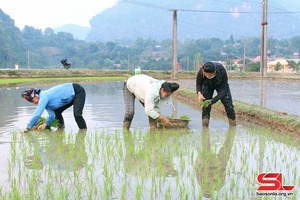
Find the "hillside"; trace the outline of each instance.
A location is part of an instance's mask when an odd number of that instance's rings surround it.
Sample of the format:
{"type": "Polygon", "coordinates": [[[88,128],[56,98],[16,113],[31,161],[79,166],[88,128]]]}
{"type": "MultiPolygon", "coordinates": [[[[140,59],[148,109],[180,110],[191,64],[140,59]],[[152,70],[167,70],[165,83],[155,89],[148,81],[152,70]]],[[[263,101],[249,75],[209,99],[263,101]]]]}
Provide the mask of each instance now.
{"type": "Polygon", "coordinates": [[[84,40],[85,40],[86,37],[90,30],[90,28],[89,27],[85,27],[73,24],[66,24],[66,25],[54,28],[53,27],[53,31],[56,33],[61,32],[66,32],[71,33],[74,37],[75,39],[84,40]]]}
{"type": "MultiPolygon", "coordinates": [[[[135,39],[138,37],[157,39],[172,38],[172,9],[178,9],[178,38],[182,40],[185,39],[211,38],[212,37],[224,39],[228,39],[232,34],[235,38],[254,37],[259,37],[261,34],[261,2],[246,2],[238,0],[215,2],[217,1],[197,0],[188,0],[184,1],[176,0],[169,0],[165,1],[153,0],[151,2],[144,0],[135,1],[123,0],[116,5],[100,13],[90,20],[91,30],[86,39],[88,41],[111,41],[125,39],[135,39]]],[[[299,18],[298,14],[288,13],[279,0],[274,0],[268,3],[268,31],[270,37],[279,38],[292,37],[299,33],[300,29],[299,18]]]]}

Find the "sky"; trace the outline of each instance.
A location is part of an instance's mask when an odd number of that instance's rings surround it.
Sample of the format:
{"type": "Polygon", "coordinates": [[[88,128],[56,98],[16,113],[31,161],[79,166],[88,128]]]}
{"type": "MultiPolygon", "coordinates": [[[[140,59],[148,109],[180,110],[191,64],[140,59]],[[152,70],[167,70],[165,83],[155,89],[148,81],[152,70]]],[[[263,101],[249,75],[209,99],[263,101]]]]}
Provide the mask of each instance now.
{"type": "Polygon", "coordinates": [[[70,24],[74,24],[83,26],[90,27],[89,22],[91,18],[107,8],[111,7],[115,5],[117,0],[87,0],[83,1],[79,0],[37,0],[0,0],[0,7],[4,13],[8,14],[14,21],[15,19],[15,24],[18,28],[23,29],[25,25],[32,26],[36,29],[42,29],[43,31],[48,27],[55,28],[63,25],[70,24]]]}

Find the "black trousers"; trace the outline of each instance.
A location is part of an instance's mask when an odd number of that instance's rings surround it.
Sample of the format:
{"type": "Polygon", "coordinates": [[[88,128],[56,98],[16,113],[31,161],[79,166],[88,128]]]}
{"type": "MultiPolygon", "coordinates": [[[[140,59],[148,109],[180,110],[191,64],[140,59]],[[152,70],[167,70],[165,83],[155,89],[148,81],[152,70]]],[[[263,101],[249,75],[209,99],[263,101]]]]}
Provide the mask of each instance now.
{"type": "Polygon", "coordinates": [[[60,122],[63,126],[64,124],[64,120],[62,114],[63,110],[64,111],[73,105],[73,113],[75,120],[77,124],[80,129],[85,129],[87,128],[86,123],[82,115],[83,110],[85,102],[86,94],[84,89],[81,85],[74,83],[73,82],[73,87],[75,92],[75,96],[73,100],[68,104],[55,110],[56,117],[60,122]]]}
{"type": "MultiPolygon", "coordinates": [[[[220,99],[225,108],[226,114],[228,118],[234,120],[236,119],[235,112],[234,108],[231,93],[229,89],[226,94],[223,98],[220,99]]],[[[207,99],[212,99],[215,88],[211,88],[207,86],[204,85],[202,88],[202,93],[206,100],[207,99]]],[[[203,107],[202,110],[202,119],[205,118],[210,118],[211,106],[207,106],[209,107],[203,107]]],[[[218,93],[218,90],[217,91],[218,93]]]]}

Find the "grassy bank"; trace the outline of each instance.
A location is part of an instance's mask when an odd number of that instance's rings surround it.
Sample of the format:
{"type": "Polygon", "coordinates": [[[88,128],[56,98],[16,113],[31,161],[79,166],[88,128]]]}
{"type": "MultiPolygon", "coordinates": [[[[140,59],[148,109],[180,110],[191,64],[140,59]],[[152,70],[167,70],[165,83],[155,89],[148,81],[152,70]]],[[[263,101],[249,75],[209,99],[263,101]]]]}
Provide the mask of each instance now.
{"type": "MultiPolygon", "coordinates": [[[[248,123],[255,124],[267,127],[269,127],[274,130],[282,132],[289,133],[293,136],[300,137],[300,117],[295,115],[288,115],[287,113],[279,112],[267,109],[257,105],[249,104],[244,102],[238,101],[234,101],[234,103],[237,119],[237,123],[248,123]]],[[[177,98],[201,110],[201,106],[197,102],[197,96],[193,90],[186,89],[182,89],[174,93],[177,98]]],[[[212,106],[212,112],[218,112],[225,116],[225,111],[223,106],[220,101],[212,106]]]]}
{"type": "MultiPolygon", "coordinates": [[[[30,83],[41,84],[56,81],[57,83],[66,81],[71,82],[100,81],[113,80],[123,80],[135,74],[133,70],[95,70],[83,69],[67,70],[47,69],[43,70],[37,69],[23,69],[21,70],[0,70],[0,87],[9,87],[24,83],[30,83]]],[[[143,73],[158,79],[170,79],[171,75],[171,71],[153,71],[149,70],[147,71],[143,71],[143,73]]],[[[194,78],[194,72],[179,72],[179,78],[194,78]]]]}
{"type": "MultiPolygon", "coordinates": [[[[3,78],[41,78],[54,77],[52,76],[59,77],[98,77],[121,76],[125,76],[125,77],[134,75],[134,70],[108,70],[86,69],[73,69],[69,70],[47,69],[32,69],[10,70],[1,70],[0,68],[0,77],[3,78]]],[[[145,74],[155,77],[160,78],[168,78],[168,80],[171,76],[171,71],[167,70],[143,70],[142,73],[145,74]]],[[[183,78],[195,77],[195,72],[191,72],[181,71],[179,72],[178,73],[178,77],[183,78]]]]}
{"type": "Polygon", "coordinates": [[[19,85],[35,83],[33,84],[38,85],[44,84],[51,83],[70,82],[84,82],[103,81],[113,81],[122,80],[126,79],[122,76],[105,76],[103,77],[68,77],[42,78],[1,78],[0,81],[0,87],[9,87],[19,85]]]}
{"type": "MultiPolygon", "coordinates": [[[[124,76],[126,77],[134,75],[134,69],[128,70],[111,70],[89,69],[72,69],[68,70],[52,69],[25,69],[13,70],[15,69],[8,70],[0,69],[0,78],[45,78],[54,76],[58,78],[59,77],[101,77],[120,76],[124,76]]],[[[244,72],[228,71],[228,77],[231,79],[258,79],[281,80],[296,80],[300,81],[300,73],[295,74],[287,73],[289,74],[281,73],[268,73],[266,77],[261,77],[260,72],[244,72]]],[[[171,79],[171,70],[142,70],[143,74],[149,75],[159,79],[171,79]]],[[[193,71],[178,71],[178,78],[181,79],[190,79],[188,78],[195,79],[197,72],[193,71]]]]}

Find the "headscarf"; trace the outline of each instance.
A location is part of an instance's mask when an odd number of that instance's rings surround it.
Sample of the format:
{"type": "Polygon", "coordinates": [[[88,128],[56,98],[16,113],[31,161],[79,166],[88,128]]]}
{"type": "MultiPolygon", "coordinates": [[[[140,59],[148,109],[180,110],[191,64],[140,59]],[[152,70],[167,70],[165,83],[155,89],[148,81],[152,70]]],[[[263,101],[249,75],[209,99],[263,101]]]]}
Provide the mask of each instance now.
{"type": "Polygon", "coordinates": [[[32,88],[30,89],[29,89],[23,92],[21,95],[24,99],[30,102],[32,102],[32,101],[35,96],[39,97],[39,94],[41,90],[36,88],[32,88]]]}

